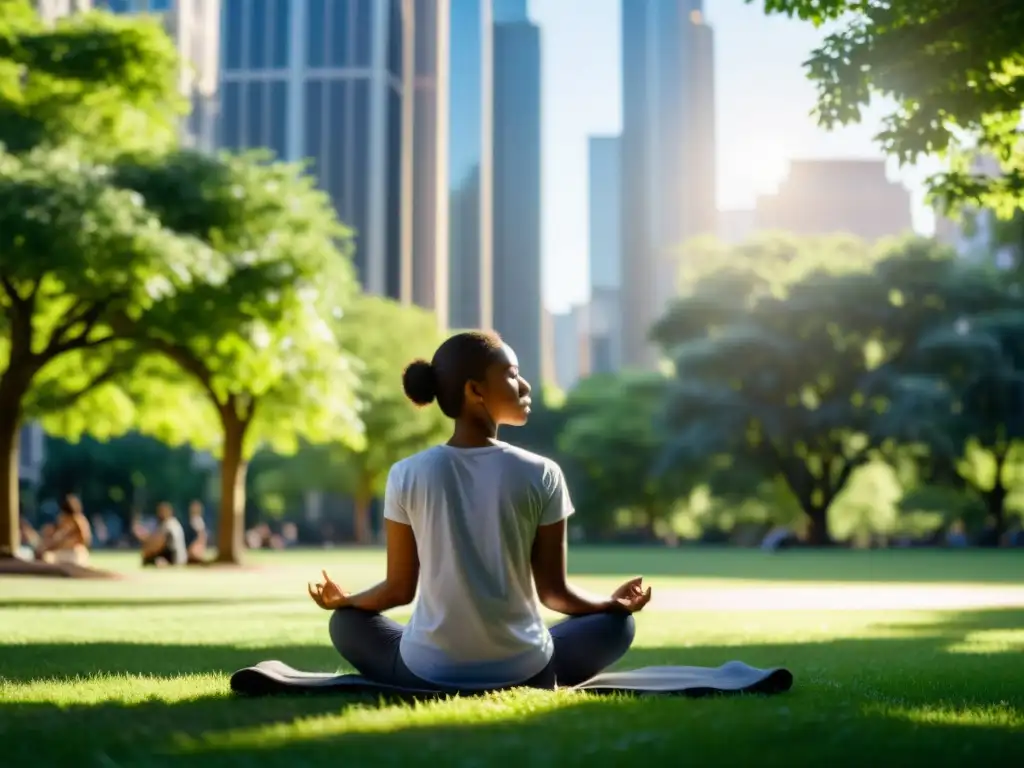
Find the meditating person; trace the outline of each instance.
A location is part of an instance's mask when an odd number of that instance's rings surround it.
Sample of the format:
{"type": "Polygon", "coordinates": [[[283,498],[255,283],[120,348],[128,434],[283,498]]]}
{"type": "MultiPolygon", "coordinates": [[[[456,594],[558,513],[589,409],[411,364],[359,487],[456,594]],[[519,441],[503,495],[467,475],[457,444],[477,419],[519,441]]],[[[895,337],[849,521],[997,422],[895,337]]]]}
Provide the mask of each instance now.
{"type": "Polygon", "coordinates": [[[155,531],[145,536],[142,543],[142,565],[161,567],[186,564],[187,552],[184,530],[174,513],[174,509],[169,503],[163,502],[158,505],[157,510],[158,525],[155,531]]]}
{"type": "Polygon", "coordinates": [[[36,551],[36,559],[48,563],[86,565],[89,559],[89,548],[92,542],[92,532],[90,524],[83,512],[81,503],[77,497],[69,494],[62,499],[59,506],[56,524],[45,533],[36,551]]]}
{"type": "Polygon", "coordinates": [[[443,413],[455,421],[451,439],[396,463],[388,474],[384,503],[388,571],[384,582],[360,594],[348,594],[324,572],[324,581],[308,587],[312,600],[331,611],[330,635],[336,649],[361,675],[378,682],[410,688],[456,690],[572,686],[591,678],[625,655],[636,633],[633,615],[651,600],[651,588],[643,589],[641,577],[629,580],[608,597],[590,596],[568,584],[566,572],[567,520],[574,510],[561,468],[553,461],[498,440],[498,427],[525,425],[530,411],[530,386],[522,376],[515,352],[494,333],[466,332],[452,336],[437,349],[431,362],[416,360],[402,375],[406,394],[416,405],[427,406],[436,399],[443,413]],[[380,614],[412,602],[419,588],[419,599],[406,627],[380,614]],[[542,619],[541,606],[570,617],[548,630],[542,619]]]}

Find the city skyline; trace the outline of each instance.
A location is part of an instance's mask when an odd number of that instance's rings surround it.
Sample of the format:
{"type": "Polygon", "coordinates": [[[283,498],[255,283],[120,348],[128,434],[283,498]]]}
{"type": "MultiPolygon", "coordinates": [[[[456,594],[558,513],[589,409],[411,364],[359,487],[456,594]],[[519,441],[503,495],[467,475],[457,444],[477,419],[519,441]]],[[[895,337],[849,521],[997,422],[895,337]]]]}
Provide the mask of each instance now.
{"type": "MultiPolygon", "coordinates": [[[[827,31],[797,20],[765,15],[763,4],[728,0],[704,0],[704,18],[714,31],[715,111],[717,126],[716,172],[717,206],[721,211],[753,210],[758,195],[774,192],[788,173],[790,159],[881,159],[885,157],[873,138],[891,104],[881,98],[865,112],[863,123],[830,132],[817,125],[810,113],[815,101],[815,85],[807,80],[802,64],[827,31]]],[[[588,139],[595,135],[618,135],[622,131],[620,57],[620,0],[530,0],[530,14],[543,32],[545,100],[544,117],[544,256],[545,308],[561,313],[588,299],[588,139]]],[[[887,159],[888,176],[905,184],[912,192],[915,230],[930,235],[934,219],[923,199],[922,180],[937,167],[933,162],[903,169],[887,159]]]]}

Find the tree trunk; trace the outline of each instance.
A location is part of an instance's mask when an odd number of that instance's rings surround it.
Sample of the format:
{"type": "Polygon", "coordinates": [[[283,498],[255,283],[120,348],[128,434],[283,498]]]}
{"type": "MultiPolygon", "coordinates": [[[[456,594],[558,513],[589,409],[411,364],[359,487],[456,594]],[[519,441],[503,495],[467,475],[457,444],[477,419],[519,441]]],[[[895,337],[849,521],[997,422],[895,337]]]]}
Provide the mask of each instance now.
{"type": "Polygon", "coordinates": [[[20,420],[18,415],[19,407],[10,408],[4,399],[0,397],[0,558],[9,558],[14,556],[20,544],[19,507],[19,434],[20,420]]]}
{"type": "Polygon", "coordinates": [[[996,479],[994,487],[989,491],[983,494],[984,501],[987,513],[991,517],[995,527],[996,540],[1000,540],[1005,532],[1005,505],[1008,494],[1007,490],[1003,484],[1001,476],[996,479]]]}
{"type": "Polygon", "coordinates": [[[371,520],[371,507],[373,499],[373,495],[369,488],[368,484],[361,483],[353,498],[354,510],[354,532],[356,543],[363,545],[372,543],[371,520]]]}
{"type": "Polygon", "coordinates": [[[20,545],[19,504],[19,444],[22,404],[22,400],[28,389],[20,382],[26,377],[18,376],[10,367],[0,378],[0,558],[14,557],[20,545]]]}
{"type": "Polygon", "coordinates": [[[809,519],[809,523],[807,531],[807,541],[810,546],[819,547],[824,547],[832,545],[833,543],[828,530],[828,508],[824,506],[807,508],[805,505],[805,512],[809,519]]]}
{"type": "Polygon", "coordinates": [[[244,549],[245,515],[245,489],[247,466],[244,456],[244,440],[248,423],[241,420],[230,406],[222,409],[221,418],[224,435],[220,477],[221,481],[220,516],[218,534],[218,548],[216,563],[241,564],[244,549]]]}

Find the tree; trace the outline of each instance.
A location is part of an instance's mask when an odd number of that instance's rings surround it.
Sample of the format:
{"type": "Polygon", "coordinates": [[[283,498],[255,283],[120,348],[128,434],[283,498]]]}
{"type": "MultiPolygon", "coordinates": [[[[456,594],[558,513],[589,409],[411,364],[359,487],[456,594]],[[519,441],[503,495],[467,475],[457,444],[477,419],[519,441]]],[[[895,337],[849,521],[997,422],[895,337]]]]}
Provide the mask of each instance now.
{"type": "Polygon", "coordinates": [[[88,436],[75,443],[53,438],[47,440],[46,457],[41,488],[41,497],[59,498],[61,494],[71,492],[79,496],[85,509],[101,513],[114,511],[119,515],[127,532],[132,515],[154,507],[158,502],[166,501],[183,511],[192,500],[205,496],[208,478],[205,474],[196,470],[194,452],[186,446],[173,447],[134,432],[108,441],[100,441],[88,436]]]}
{"type": "Polygon", "coordinates": [[[157,20],[98,13],[70,15],[51,27],[44,25],[28,0],[0,0],[0,143],[11,153],[23,153],[40,146],[73,146],[82,155],[95,160],[115,157],[125,152],[171,147],[177,141],[178,121],[188,108],[178,91],[179,57],[175,45],[157,20]]]}
{"type": "MultiPolygon", "coordinates": [[[[926,242],[908,241],[866,270],[841,272],[812,271],[788,286],[771,285],[765,278],[736,270],[709,275],[676,302],[653,334],[674,357],[677,381],[670,390],[667,423],[676,433],[665,449],[670,460],[692,461],[702,457],[731,457],[745,467],[758,466],[766,479],[782,478],[808,517],[810,542],[828,544],[828,509],[856,471],[889,441],[907,438],[919,427],[910,414],[910,406],[936,385],[904,374],[899,365],[922,332],[943,310],[941,298],[953,262],[926,242]]],[[[820,264],[830,263],[829,253],[818,253],[820,264]]]]}
{"type": "Polygon", "coordinates": [[[1019,483],[1024,444],[1024,301],[1014,292],[1008,292],[1008,307],[961,318],[954,323],[938,327],[922,339],[918,347],[920,370],[930,371],[942,383],[944,397],[933,402],[937,407],[928,415],[942,425],[927,443],[940,459],[952,461],[961,480],[983,503],[1001,536],[1006,526],[1006,501],[1014,485],[1019,483]]]}
{"type": "Polygon", "coordinates": [[[694,484],[692,476],[680,470],[659,473],[654,471],[663,450],[665,437],[658,428],[657,420],[662,409],[667,381],[661,374],[632,374],[595,376],[584,380],[568,395],[565,407],[565,424],[559,439],[559,450],[579,472],[581,482],[576,484],[574,494],[578,508],[586,512],[581,517],[582,524],[590,533],[607,534],[613,526],[615,514],[621,510],[632,510],[642,515],[652,536],[657,524],[668,519],[677,501],[691,490],[694,484]]]}
{"type": "Polygon", "coordinates": [[[402,381],[402,371],[414,358],[430,358],[443,340],[432,314],[417,307],[402,305],[387,299],[367,295],[355,300],[337,325],[342,347],[362,363],[356,391],[365,440],[358,446],[332,445],[333,466],[346,468],[341,474],[344,490],[351,494],[354,504],[356,541],[369,544],[372,537],[370,515],[372,501],[383,496],[388,471],[394,463],[412,454],[444,441],[452,427],[437,407],[418,409],[405,396],[402,381]]]}
{"type": "Polygon", "coordinates": [[[127,160],[117,165],[116,182],[138,193],[168,228],[203,242],[211,249],[205,280],[178,292],[141,318],[120,317],[117,330],[147,353],[146,374],[135,378],[131,395],[142,405],[140,429],[172,442],[188,441],[197,447],[214,449],[221,461],[220,515],[218,561],[239,563],[243,547],[246,463],[262,444],[284,453],[295,453],[301,437],[312,442],[335,441],[360,444],[362,438],[356,398],[354,361],[342,348],[333,327],[353,302],[358,288],[348,254],[351,244],[350,232],[339,223],[331,203],[299,165],[273,162],[264,153],[206,155],[183,150],[172,154],[127,160]],[[186,384],[154,354],[174,363],[191,384],[186,384]]]}
{"type": "Polygon", "coordinates": [[[174,44],[156,23],[123,20],[100,14],[71,18],[52,28],[45,27],[27,0],[0,0],[0,475],[0,556],[10,556],[18,545],[17,437],[19,424],[27,417],[52,417],[75,403],[92,412],[91,429],[98,434],[124,431],[131,421],[123,400],[111,409],[112,378],[127,364],[106,323],[113,311],[136,315],[154,300],[147,290],[163,266],[178,258],[187,271],[190,246],[162,228],[135,196],[109,187],[104,169],[81,163],[82,158],[109,158],[126,149],[163,146],[174,139],[182,103],[177,88],[178,57],[174,44]],[[48,155],[43,148],[65,147],[48,155]]]}
{"type": "Polygon", "coordinates": [[[858,122],[870,100],[878,95],[895,101],[895,107],[877,138],[885,150],[906,164],[928,155],[946,156],[948,168],[928,181],[932,193],[950,207],[972,202],[1008,214],[1024,204],[1024,141],[1020,129],[1024,99],[1024,6],[1016,0],[995,0],[983,5],[966,0],[764,0],[765,12],[786,14],[833,28],[806,63],[808,74],[818,87],[816,117],[826,129],[858,122]],[[972,172],[973,160],[982,155],[998,160],[1002,174],[993,176],[972,172]]]}
{"type": "Polygon", "coordinates": [[[85,421],[69,419],[64,410],[77,403],[90,409],[89,429],[96,435],[115,434],[131,426],[132,410],[111,384],[131,362],[111,323],[116,315],[140,319],[174,291],[189,282],[206,261],[205,249],[197,242],[179,236],[164,228],[138,195],[111,185],[108,169],[83,162],[74,152],[34,150],[21,157],[0,152],[0,483],[0,556],[11,556],[18,546],[18,433],[24,417],[44,418],[44,425],[73,438],[80,434],[85,421]]]}

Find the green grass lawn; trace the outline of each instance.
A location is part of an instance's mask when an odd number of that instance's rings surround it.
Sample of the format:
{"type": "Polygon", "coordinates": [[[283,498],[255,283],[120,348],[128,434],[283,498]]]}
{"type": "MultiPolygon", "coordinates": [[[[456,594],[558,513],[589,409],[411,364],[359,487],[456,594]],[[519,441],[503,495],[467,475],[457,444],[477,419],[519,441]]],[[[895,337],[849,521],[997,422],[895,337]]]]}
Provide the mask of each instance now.
{"type": "Polygon", "coordinates": [[[1015,553],[944,552],[790,553],[595,548],[574,553],[572,563],[581,583],[597,589],[642,572],[655,587],[655,603],[638,619],[638,641],[619,667],[673,664],[717,665],[734,658],[759,666],[785,665],[796,674],[794,690],[779,697],[725,697],[706,700],[603,698],[565,692],[530,691],[410,705],[385,704],[371,699],[304,697],[246,700],[232,698],[226,683],[232,670],[272,657],[301,668],[334,669],[341,666],[327,639],[326,616],[304,596],[305,583],[325,565],[336,579],[358,589],[382,574],[381,553],[344,550],[253,555],[253,569],[142,572],[128,556],[102,556],[97,564],[127,572],[118,582],[0,579],[0,734],[4,743],[0,765],[89,766],[249,764],[290,766],[424,764],[485,767],[510,758],[529,766],[678,765],[894,765],[907,760],[921,765],[1016,764],[1024,753],[1024,598],[1016,607],[986,608],[986,595],[1024,585],[1024,557],[1015,553]],[[943,610],[851,610],[843,604],[844,589],[852,584],[879,595],[911,585],[923,591],[971,587],[976,606],[943,610]],[[832,610],[772,610],[785,590],[812,589],[835,598],[832,610]],[[764,596],[767,604],[743,611],[730,604],[738,587],[764,596]]]}

